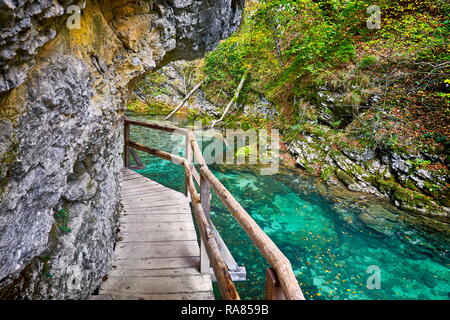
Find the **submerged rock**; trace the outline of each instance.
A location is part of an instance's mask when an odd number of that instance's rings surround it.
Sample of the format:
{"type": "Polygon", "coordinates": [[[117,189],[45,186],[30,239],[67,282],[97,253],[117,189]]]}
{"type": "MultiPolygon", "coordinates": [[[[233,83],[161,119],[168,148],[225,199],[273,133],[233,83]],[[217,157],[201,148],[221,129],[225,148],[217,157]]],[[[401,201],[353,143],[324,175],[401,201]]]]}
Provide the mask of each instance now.
{"type": "Polygon", "coordinates": [[[370,205],[364,212],[359,215],[359,219],[367,226],[379,232],[389,236],[393,235],[395,231],[398,224],[398,216],[387,210],[383,206],[379,205],[370,205]]]}

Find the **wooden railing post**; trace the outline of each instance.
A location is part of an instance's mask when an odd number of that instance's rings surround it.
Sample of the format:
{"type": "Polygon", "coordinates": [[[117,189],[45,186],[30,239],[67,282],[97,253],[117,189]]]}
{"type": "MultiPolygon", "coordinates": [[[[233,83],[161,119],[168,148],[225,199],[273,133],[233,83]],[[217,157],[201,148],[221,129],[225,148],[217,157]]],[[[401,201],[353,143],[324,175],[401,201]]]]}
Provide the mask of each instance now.
{"type": "Polygon", "coordinates": [[[275,271],[271,268],[267,268],[266,271],[266,300],[286,300],[286,297],[282,289],[275,271]]]}
{"type": "MultiPolygon", "coordinates": [[[[189,134],[186,134],[185,136],[186,141],[185,152],[185,158],[187,159],[188,163],[193,163],[193,152],[191,142],[191,138],[189,134]]],[[[189,199],[189,193],[188,180],[187,182],[188,177],[185,171],[185,179],[186,183],[185,188],[185,194],[189,199]]]]}
{"type": "Polygon", "coordinates": [[[130,149],[128,143],[130,140],[130,126],[126,119],[124,122],[124,165],[126,168],[130,167],[130,149]]]}
{"type": "MultiPolygon", "coordinates": [[[[210,184],[202,175],[200,178],[200,195],[202,207],[206,217],[209,222],[210,220],[210,202],[211,196],[210,189],[211,191],[210,184]]],[[[204,242],[201,239],[200,252],[200,272],[203,274],[210,274],[210,261],[208,257],[204,242]]]]}

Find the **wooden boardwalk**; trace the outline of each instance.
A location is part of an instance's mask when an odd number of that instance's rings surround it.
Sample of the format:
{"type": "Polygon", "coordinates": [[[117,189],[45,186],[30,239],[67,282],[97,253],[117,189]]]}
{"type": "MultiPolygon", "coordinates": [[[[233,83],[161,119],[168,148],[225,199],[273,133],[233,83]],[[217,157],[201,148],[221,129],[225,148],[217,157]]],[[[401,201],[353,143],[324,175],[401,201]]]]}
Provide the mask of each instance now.
{"type": "Polygon", "coordinates": [[[101,284],[99,295],[91,298],[96,299],[169,300],[183,299],[194,300],[214,299],[212,288],[211,276],[199,273],[200,252],[188,199],[184,194],[177,192],[147,178],[129,169],[123,169],[122,199],[125,213],[120,217],[119,236],[120,241],[116,245],[113,260],[113,267],[106,281],[101,284]]]}

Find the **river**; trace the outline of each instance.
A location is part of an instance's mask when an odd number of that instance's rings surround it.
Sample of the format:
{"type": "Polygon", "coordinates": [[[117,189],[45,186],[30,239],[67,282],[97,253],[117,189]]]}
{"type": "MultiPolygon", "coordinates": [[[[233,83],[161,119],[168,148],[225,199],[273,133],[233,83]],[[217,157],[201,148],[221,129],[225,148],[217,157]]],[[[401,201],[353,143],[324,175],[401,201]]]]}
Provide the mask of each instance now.
{"type": "MultiPolygon", "coordinates": [[[[293,168],[282,167],[277,175],[262,175],[256,166],[244,165],[211,165],[211,170],[285,254],[291,262],[296,276],[306,299],[450,299],[449,242],[448,225],[417,218],[408,213],[397,210],[380,200],[360,201],[354,199],[365,199],[365,196],[351,197],[345,192],[339,197],[327,196],[317,178],[306,175],[293,168]],[[362,218],[368,209],[384,211],[387,218],[383,223],[367,226],[362,218]],[[380,288],[368,288],[368,278],[373,285],[379,279],[380,288]]],[[[247,281],[235,283],[242,299],[262,299],[264,294],[266,262],[231,215],[224,207],[218,198],[213,195],[211,207],[211,218],[239,265],[247,267],[247,281]]],[[[138,172],[166,186],[180,191],[184,190],[183,169],[167,161],[138,152],[146,167],[138,172]]],[[[132,126],[131,137],[135,141],[170,152],[178,145],[178,155],[183,155],[184,140],[181,136],[175,139],[166,133],[132,126]]],[[[142,120],[154,120],[156,116],[140,116],[129,113],[130,118],[142,120]]],[[[179,126],[187,126],[187,121],[176,121],[179,126]]],[[[216,297],[220,298],[217,288],[215,288],[216,297]]]]}

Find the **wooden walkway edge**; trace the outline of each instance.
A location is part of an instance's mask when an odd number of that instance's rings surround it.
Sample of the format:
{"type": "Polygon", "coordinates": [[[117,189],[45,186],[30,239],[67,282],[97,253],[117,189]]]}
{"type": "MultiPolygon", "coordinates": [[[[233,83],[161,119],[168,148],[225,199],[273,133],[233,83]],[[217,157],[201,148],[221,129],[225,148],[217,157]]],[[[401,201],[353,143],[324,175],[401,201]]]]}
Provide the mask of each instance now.
{"type": "Polygon", "coordinates": [[[129,169],[122,170],[123,180],[121,195],[125,213],[121,216],[119,223],[119,242],[117,242],[113,258],[112,268],[107,280],[100,285],[99,295],[89,298],[95,300],[205,300],[214,299],[210,274],[201,274],[199,270],[200,252],[188,198],[183,194],[163,186],[129,169]]]}

